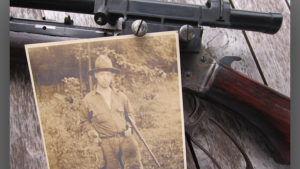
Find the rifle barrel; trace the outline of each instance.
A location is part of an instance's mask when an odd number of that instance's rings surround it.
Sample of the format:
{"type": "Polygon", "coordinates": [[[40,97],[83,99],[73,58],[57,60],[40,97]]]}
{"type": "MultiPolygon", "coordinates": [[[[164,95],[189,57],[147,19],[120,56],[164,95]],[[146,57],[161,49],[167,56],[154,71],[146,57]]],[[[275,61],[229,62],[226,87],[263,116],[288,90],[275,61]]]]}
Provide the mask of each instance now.
{"type": "Polygon", "coordinates": [[[96,0],[10,0],[10,6],[18,7],[31,8],[49,10],[61,11],[68,12],[73,12],[80,13],[93,14],[94,8],[94,1],[96,0]]]}
{"type": "Polygon", "coordinates": [[[151,155],[158,167],[160,168],[161,166],[157,159],[151,150],[143,137],[140,133],[138,129],[129,116],[128,118],[135,132],[144,145],[147,149],[151,155]]]}
{"type": "Polygon", "coordinates": [[[53,0],[49,1],[43,0],[10,0],[10,5],[18,7],[35,8],[49,10],[73,12],[91,14],[97,14],[110,23],[114,23],[120,17],[126,17],[128,19],[142,19],[157,24],[162,24],[175,26],[176,29],[181,26],[187,24],[194,26],[206,26],[238,29],[261,32],[272,34],[274,34],[280,29],[282,22],[282,15],[277,13],[264,13],[238,10],[232,9],[228,2],[224,2],[223,6],[220,6],[218,0],[212,0],[210,6],[203,6],[187,4],[144,0],[53,0]]]}
{"type": "Polygon", "coordinates": [[[280,29],[282,22],[282,15],[277,13],[262,13],[249,11],[235,10],[231,10],[230,16],[231,26],[235,28],[236,29],[245,29],[253,31],[257,31],[261,32],[274,34],[275,33],[280,29]]]}

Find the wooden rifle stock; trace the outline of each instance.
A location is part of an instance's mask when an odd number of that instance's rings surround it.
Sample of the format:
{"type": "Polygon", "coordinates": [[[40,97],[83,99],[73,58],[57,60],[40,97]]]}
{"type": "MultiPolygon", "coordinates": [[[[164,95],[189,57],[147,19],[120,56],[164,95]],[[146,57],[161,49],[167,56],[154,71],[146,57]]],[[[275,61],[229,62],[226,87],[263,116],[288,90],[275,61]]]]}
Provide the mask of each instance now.
{"type": "Polygon", "coordinates": [[[290,99],[287,97],[261,84],[254,81],[222,64],[219,64],[214,71],[209,82],[209,88],[202,93],[209,99],[215,101],[239,113],[258,128],[258,129],[262,131],[267,140],[271,143],[269,146],[272,155],[277,162],[285,164],[290,164],[290,99]]]}

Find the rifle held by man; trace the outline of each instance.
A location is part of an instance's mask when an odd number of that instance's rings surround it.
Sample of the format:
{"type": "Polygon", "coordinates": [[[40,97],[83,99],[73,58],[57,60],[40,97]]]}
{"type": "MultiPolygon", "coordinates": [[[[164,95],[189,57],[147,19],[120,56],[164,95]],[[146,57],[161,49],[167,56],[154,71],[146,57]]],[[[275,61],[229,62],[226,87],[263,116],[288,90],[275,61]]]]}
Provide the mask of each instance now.
{"type": "Polygon", "coordinates": [[[155,156],[151,150],[143,137],[140,133],[138,129],[130,117],[128,117],[128,121],[129,121],[133,129],[137,135],[144,145],[151,155],[151,157],[152,157],[159,168],[161,167],[160,164],[155,156]]]}

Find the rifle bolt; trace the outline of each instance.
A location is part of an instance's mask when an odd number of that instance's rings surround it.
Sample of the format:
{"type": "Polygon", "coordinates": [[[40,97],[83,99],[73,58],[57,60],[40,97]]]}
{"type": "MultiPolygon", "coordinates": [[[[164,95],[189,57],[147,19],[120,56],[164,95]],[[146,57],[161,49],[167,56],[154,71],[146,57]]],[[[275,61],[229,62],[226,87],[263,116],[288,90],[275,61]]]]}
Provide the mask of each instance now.
{"type": "Polygon", "coordinates": [[[140,37],[144,36],[147,32],[148,31],[148,27],[146,22],[142,20],[137,20],[133,22],[131,26],[131,27],[133,34],[139,37],[140,37]]]}
{"type": "Polygon", "coordinates": [[[194,28],[190,25],[185,25],[181,26],[181,27],[179,31],[179,36],[181,40],[185,41],[189,41],[195,38],[195,33],[194,28]]]}

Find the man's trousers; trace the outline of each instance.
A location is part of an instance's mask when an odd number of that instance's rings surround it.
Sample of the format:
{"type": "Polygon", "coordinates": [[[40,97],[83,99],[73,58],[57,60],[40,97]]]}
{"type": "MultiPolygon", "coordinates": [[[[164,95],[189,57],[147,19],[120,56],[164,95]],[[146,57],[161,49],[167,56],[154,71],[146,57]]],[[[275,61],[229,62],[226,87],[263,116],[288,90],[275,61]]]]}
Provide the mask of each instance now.
{"type": "Polygon", "coordinates": [[[105,163],[104,169],[143,169],[140,152],[138,146],[137,142],[133,135],[129,135],[131,136],[122,136],[107,138],[101,140],[101,145],[103,152],[105,163]]]}

